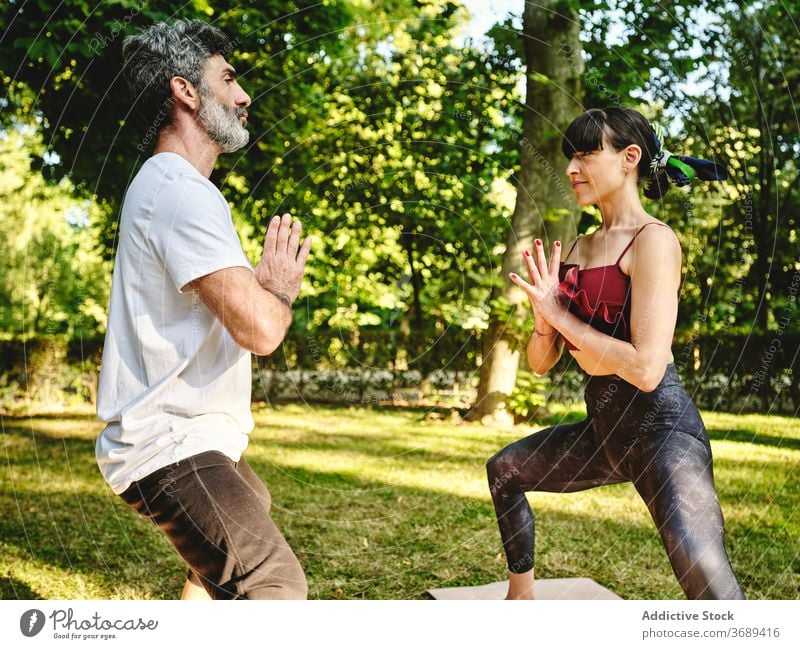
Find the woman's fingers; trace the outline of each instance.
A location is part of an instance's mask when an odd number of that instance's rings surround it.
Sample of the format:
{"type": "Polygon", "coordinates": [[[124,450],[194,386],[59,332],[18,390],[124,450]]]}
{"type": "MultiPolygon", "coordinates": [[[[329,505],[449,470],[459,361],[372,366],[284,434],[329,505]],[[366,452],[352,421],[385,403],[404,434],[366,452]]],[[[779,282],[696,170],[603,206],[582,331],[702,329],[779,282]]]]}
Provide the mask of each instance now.
{"type": "Polygon", "coordinates": [[[533,286],[527,282],[518,275],[514,273],[510,273],[509,276],[512,281],[513,282],[525,291],[525,293],[531,296],[533,291],[533,286]]]}
{"type": "Polygon", "coordinates": [[[530,252],[526,250],[524,255],[525,261],[529,274],[531,281],[535,286],[541,283],[542,278],[538,268],[530,252]]]}
{"type": "Polygon", "coordinates": [[[534,266],[533,259],[529,251],[526,250],[523,256],[524,261],[528,274],[531,283],[535,284],[534,266]]]}
{"type": "Polygon", "coordinates": [[[553,245],[553,249],[552,254],[550,265],[550,270],[551,276],[558,278],[560,269],[560,241],[555,241],[553,245]]]}
{"type": "Polygon", "coordinates": [[[535,258],[537,270],[539,272],[540,276],[548,274],[548,266],[545,253],[544,252],[544,247],[540,239],[536,239],[534,247],[535,249],[535,258]]]}

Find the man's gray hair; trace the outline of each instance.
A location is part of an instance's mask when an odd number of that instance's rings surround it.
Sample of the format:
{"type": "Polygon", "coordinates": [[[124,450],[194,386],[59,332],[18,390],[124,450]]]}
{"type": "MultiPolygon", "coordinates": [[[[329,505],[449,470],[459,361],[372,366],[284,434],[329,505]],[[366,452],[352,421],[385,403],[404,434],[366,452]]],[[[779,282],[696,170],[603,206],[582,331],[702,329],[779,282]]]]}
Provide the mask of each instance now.
{"type": "Polygon", "coordinates": [[[186,20],[180,19],[171,24],[160,22],[145,29],[139,34],[125,37],[122,48],[123,72],[131,94],[131,99],[147,120],[153,120],[159,129],[172,121],[173,98],[169,81],[176,76],[184,77],[197,88],[201,88],[205,61],[216,53],[227,57],[235,45],[221,30],[200,20],[186,20]]]}

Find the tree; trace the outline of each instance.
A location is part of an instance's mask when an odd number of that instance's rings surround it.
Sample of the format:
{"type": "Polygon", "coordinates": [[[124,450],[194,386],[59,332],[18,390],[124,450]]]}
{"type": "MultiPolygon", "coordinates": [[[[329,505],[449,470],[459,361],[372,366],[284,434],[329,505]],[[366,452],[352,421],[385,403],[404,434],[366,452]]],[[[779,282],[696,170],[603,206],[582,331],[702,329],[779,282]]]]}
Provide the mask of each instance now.
{"type": "Polygon", "coordinates": [[[733,3],[722,0],[673,0],[667,3],[643,3],[636,0],[616,0],[584,15],[589,38],[584,38],[594,81],[586,83],[587,92],[596,99],[603,96],[598,87],[613,88],[623,103],[647,97],[650,105],[672,127],[677,152],[716,159],[730,170],[731,180],[720,187],[701,187],[690,196],[670,191],[665,206],[655,206],[665,219],[687,230],[690,224],[697,226],[686,260],[701,285],[691,288],[689,315],[679,326],[694,329],[700,316],[709,333],[734,324],[745,333],[755,327],[766,333],[784,317],[796,323],[797,306],[790,287],[798,267],[796,250],[787,244],[798,241],[796,209],[800,196],[797,151],[800,146],[800,126],[792,93],[800,81],[794,62],[800,54],[800,41],[792,15],[798,3],[733,3]],[[625,26],[616,25],[617,43],[608,43],[605,37],[616,17],[625,16],[625,26]]]}
{"type": "Polygon", "coordinates": [[[303,324],[317,333],[338,332],[337,347],[342,344],[357,358],[366,335],[383,333],[390,348],[391,367],[419,369],[423,374],[450,365],[454,354],[466,353],[474,336],[485,326],[491,271],[510,210],[500,196],[508,191],[509,153],[496,147],[497,140],[509,127],[504,115],[512,101],[516,75],[468,45],[457,48],[451,42],[460,17],[453,2],[430,2],[428,16],[393,21],[383,38],[383,45],[367,51],[356,68],[342,61],[332,65],[324,105],[325,123],[295,146],[309,165],[303,175],[283,177],[274,188],[276,201],[302,215],[321,236],[310,272],[312,320],[303,324]]]}
{"type": "MultiPolygon", "coordinates": [[[[236,44],[232,59],[257,99],[251,112],[251,124],[265,125],[251,145],[272,161],[301,130],[314,128],[314,121],[302,125],[286,118],[287,107],[309,104],[319,95],[319,76],[326,58],[349,55],[356,47],[355,32],[349,29],[354,10],[347,1],[321,5],[311,0],[296,0],[288,4],[250,0],[210,3],[206,0],[183,4],[176,12],[175,4],[164,0],[124,0],[95,4],[90,11],[84,2],[23,2],[12,0],[0,5],[0,21],[3,25],[0,71],[33,91],[35,99],[28,108],[38,116],[49,160],[38,159],[35,166],[55,181],[67,176],[79,195],[96,201],[106,209],[105,245],[113,251],[119,205],[128,183],[155,146],[154,116],[141,116],[130,99],[122,73],[121,48],[125,36],[158,21],[172,21],[179,17],[203,19],[225,30],[236,44]]],[[[222,158],[214,180],[224,185],[226,175],[231,174],[232,184],[222,189],[231,200],[240,200],[239,190],[247,191],[247,184],[240,182],[252,169],[243,167],[235,157],[222,158]]],[[[358,12],[367,11],[369,6],[360,6],[358,12]]]]}
{"type": "Polygon", "coordinates": [[[574,198],[568,190],[563,170],[564,162],[560,147],[562,136],[568,125],[582,110],[582,50],[577,12],[568,2],[552,1],[526,4],[523,16],[523,33],[527,87],[523,123],[523,136],[520,142],[520,175],[513,180],[517,190],[515,207],[508,234],[498,283],[492,293],[492,317],[482,345],[483,350],[478,397],[470,417],[505,424],[514,422],[505,405],[513,389],[519,364],[521,343],[520,324],[527,312],[527,304],[523,294],[506,278],[511,271],[519,272],[522,266],[522,251],[531,249],[534,237],[541,238],[547,249],[553,240],[567,241],[576,230],[571,218],[577,214],[574,198]]]}
{"type": "MultiPolygon", "coordinates": [[[[105,262],[96,242],[100,211],[88,201],[75,199],[72,188],[66,179],[57,184],[50,183],[36,170],[31,168],[31,159],[43,154],[44,146],[35,119],[16,116],[5,129],[0,130],[0,215],[0,246],[3,252],[0,262],[0,329],[6,338],[26,340],[36,337],[56,337],[62,339],[94,338],[105,330],[105,311],[110,283],[110,264],[105,262]]],[[[20,102],[32,101],[31,95],[18,88],[20,102]]]]}
{"type": "Polygon", "coordinates": [[[782,316],[786,316],[789,322],[797,322],[797,300],[791,298],[791,286],[800,268],[796,243],[798,239],[797,207],[800,202],[800,175],[797,163],[797,152],[800,147],[800,125],[793,91],[800,83],[800,73],[794,63],[800,55],[800,37],[785,7],[778,3],[768,3],[765,7],[728,5],[721,11],[715,30],[723,44],[718,49],[718,56],[726,65],[712,68],[714,96],[689,124],[690,131],[699,141],[709,143],[732,172],[729,194],[730,202],[724,211],[724,227],[720,229],[718,247],[732,272],[719,277],[720,282],[730,288],[730,277],[743,277],[743,293],[751,295],[756,309],[751,322],[764,332],[777,327],[782,316]],[[719,91],[726,75],[730,83],[728,96],[719,91]],[[743,260],[746,264],[745,273],[741,273],[743,260]]]}
{"type": "MultiPolygon", "coordinates": [[[[231,156],[222,156],[213,178],[231,204],[233,216],[247,252],[256,255],[268,217],[287,210],[301,217],[319,242],[309,269],[308,309],[296,317],[296,331],[343,332],[358,345],[359,333],[386,332],[396,341],[395,359],[399,365],[416,360],[423,369],[448,364],[447,354],[434,349],[446,332],[460,350],[485,326],[491,270],[510,210],[499,197],[508,193],[509,160],[516,154],[496,146],[511,123],[507,115],[516,77],[508,67],[499,66],[471,46],[454,47],[452,41],[463,12],[458,3],[445,0],[397,1],[390,3],[341,2],[330,5],[298,1],[289,11],[274,3],[192,3],[182,17],[201,17],[219,26],[238,41],[232,61],[253,101],[248,113],[252,133],[249,148],[231,156]]],[[[156,143],[151,124],[137,120],[120,77],[120,46],[125,34],[167,16],[167,3],[155,2],[142,7],[128,0],[99,8],[86,19],[87,32],[76,31],[81,8],[72,5],[42,6],[43,11],[53,10],[48,23],[48,41],[37,36],[38,12],[6,7],[10,26],[0,68],[18,72],[14,83],[32,87],[33,102],[24,109],[37,117],[49,150],[32,160],[56,181],[65,171],[108,211],[103,241],[113,255],[117,208],[128,181],[156,143]]]]}

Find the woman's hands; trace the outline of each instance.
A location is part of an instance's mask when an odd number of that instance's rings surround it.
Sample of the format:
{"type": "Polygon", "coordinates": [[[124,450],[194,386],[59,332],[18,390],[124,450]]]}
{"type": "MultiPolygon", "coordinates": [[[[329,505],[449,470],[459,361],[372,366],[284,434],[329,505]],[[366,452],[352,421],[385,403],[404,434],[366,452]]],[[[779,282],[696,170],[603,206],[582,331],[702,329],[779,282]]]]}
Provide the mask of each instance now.
{"type": "Polygon", "coordinates": [[[514,273],[509,274],[511,280],[525,292],[531,305],[537,323],[542,319],[548,321],[547,327],[537,327],[541,333],[550,333],[556,329],[550,324],[562,309],[558,297],[560,254],[560,241],[554,241],[551,258],[548,265],[541,240],[536,239],[533,254],[526,250],[523,256],[528,272],[530,284],[514,273]]]}

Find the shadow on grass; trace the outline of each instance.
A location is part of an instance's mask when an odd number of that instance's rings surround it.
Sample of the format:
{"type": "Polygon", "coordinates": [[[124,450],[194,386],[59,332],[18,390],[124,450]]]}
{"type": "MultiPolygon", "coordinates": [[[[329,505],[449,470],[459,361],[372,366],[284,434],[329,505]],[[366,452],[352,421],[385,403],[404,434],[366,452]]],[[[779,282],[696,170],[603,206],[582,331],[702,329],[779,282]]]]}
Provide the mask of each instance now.
{"type": "Polygon", "coordinates": [[[416,423],[424,420],[428,416],[432,414],[446,418],[455,412],[462,416],[468,413],[470,409],[453,406],[423,406],[395,404],[388,403],[375,405],[367,400],[351,402],[329,401],[322,399],[309,399],[304,400],[290,399],[267,401],[253,401],[251,405],[254,412],[274,409],[278,410],[282,407],[295,407],[312,411],[316,406],[340,415],[356,416],[362,418],[371,418],[376,415],[397,414],[414,415],[412,420],[416,423]]]}
{"type": "MultiPolygon", "coordinates": [[[[487,490],[486,498],[468,498],[329,471],[299,469],[253,459],[251,463],[273,493],[273,517],[297,553],[307,573],[313,598],[411,599],[423,597],[426,588],[479,584],[504,578],[506,571],[494,514],[487,490]],[[356,498],[336,492],[360,490],[356,498]]],[[[186,571],[181,561],[155,526],[132,512],[106,488],[95,465],[93,440],[54,438],[34,429],[5,430],[23,442],[11,458],[10,488],[0,494],[1,510],[10,513],[0,519],[0,538],[4,547],[4,572],[14,585],[4,589],[4,597],[76,597],[74,583],[85,582],[97,597],[117,597],[122,590],[143,598],[172,598],[177,594],[186,571]],[[49,475],[63,469],[67,456],[73,474],[81,480],[82,488],[75,492],[66,475],[61,483],[41,481],[41,474],[49,475]],[[57,575],[64,592],[40,588],[41,580],[57,575]]],[[[540,521],[561,544],[574,548],[574,561],[563,561],[564,551],[550,557],[547,540],[539,548],[539,566],[549,576],[588,576],[628,596],[648,596],[647,591],[616,583],[614,563],[602,558],[611,545],[621,561],[649,546],[648,554],[663,555],[655,530],[588,516],[542,514],[540,521]],[[589,549],[586,538],[598,545],[589,549]]],[[[427,464],[416,458],[410,463],[428,472],[427,464]]],[[[665,580],[670,583],[666,558],[662,556],[665,580]]]]}
{"type": "MultiPolygon", "coordinates": [[[[6,577],[47,598],[100,597],[114,598],[121,592],[132,593],[127,583],[146,575],[149,581],[135,593],[135,597],[160,599],[176,596],[185,577],[185,570],[174,559],[174,553],[149,522],[141,518],[109,489],[99,472],[94,456],[94,441],[76,436],[52,436],[28,425],[24,428],[12,426],[4,427],[7,461],[0,473],[4,487],[0,494],[0,544],[3,548],[0,565],[6,577]],[[64,592],[55,594],[53,582],[63,585],[64,592]],[[88,584],[86,592],[78,592],[81,584],[88,584]]],[[[4,598],[15,597],[4,590],[4,598]]]]}
{"type": "MultiPolygon", "coordinates": [[[[389,480],[366,479],[354,473],[284,465],[277,460],[247,459],[273,494],[273,516],[307,572],[311,597],[327,599],[410,599],[423,597],[427,588],[483,584],[505,578],[506,568],[488,488],[484,498],[463,497],[435,489],[392,484],[389,480]]],[[[133,592],[138,598],[174,598],[184,579],[185,568],[160,531],[124,505],[105,485],[96,466],[93,440],[77,435],[51,435],[26,422],[25,427],[6,426],[9,488],[0,493],[0,539],[5,551],[2,573],[14,582],[15,591],[70,599],[72,583],[89,582],[100,598],[133,592]],[[61,578],[65,591],[53,595],[36,582],[56,572],[61,578]],[[46,573],[27,578],[24,567],[29,560],[46,573]],[[71,484],[67,467],[81,483],[80,491],[71,484]]],[[[641,524],[621,523],[599,507],[586,514],[549,510],[537,511],[537,574],[543,577],[590,577],[626,598],[682,598],[654,526],[644,517],[641,524]]],[[[755,594],[746,580],[742,584],[750,597],[791,597],[775,583],[791,584],[784,559],[788,549],[729,534],[728,543],[754,565],[743,565],[741,572],[760,584],[755,594]]],[[[392,444],[351,434],[352,449],[319,447],[333,455],[364,454],[392,444]]],[[[403,464],[425,476],[431,472],[430,459],[448,454],[423,452],[402,457],[403,464]]],[[[308,445],[263,438],[250,444],[262,454],[283,446],[291,450],[308,445]]],[[[620,485],[591,491],[594,495],[625,487],[620,485]]],[[[458,460],[471,476],[469,457],[458,460]]],[[[484,465],[475,461],[475,473],[483,476],[484,465]]]]}
{"type": "MultiPolygon", "coordinates": [[[[374,458],[387,459],[410,459],[416,462],[423,461],[437,466],[443,462],[452,462],[459,465],[476,465],[482,467],[491,455],[484,455],[478,451],[472,452],[448,453],[433,450],[416,445],[411,433],[404,431],[398,436],[408,439],[409,444],[402,444],[387,438],[384,434],[374,436],[338,431],[327,433],[309,430],[308,426],[280,424],[280,426],[270,425],[271,433],[276,430],[284,433],[295,432],[303,434],[303,440],[272,438],[265,442],[258,433],[254,434],[251,443],[266,443],[273,447],[291,450],[329,451],[335,453],[371,454],[374,458]]],[[[35,439],[37,444],[43,440],[60,444],[75,443],[90,443],[92,456],[94,460],[94,442],[81,435],[55,434],[33,428],[28,423],[27,427],[6,424],[4,432],[11,437],[35,439]]],[[[423,428],[416,434],[420,439],[424,438],[426,430],[423,428]]],[[[510,435],[509,442],[517,438],[510,435]]]]}
{"type": "Polygon", "coordinates": [[[27,584],[16,579],[8,577],[0,577],[0,599],[5,600],[36,600],[45,599],[39,593],[34,590],[27,584]]]}

